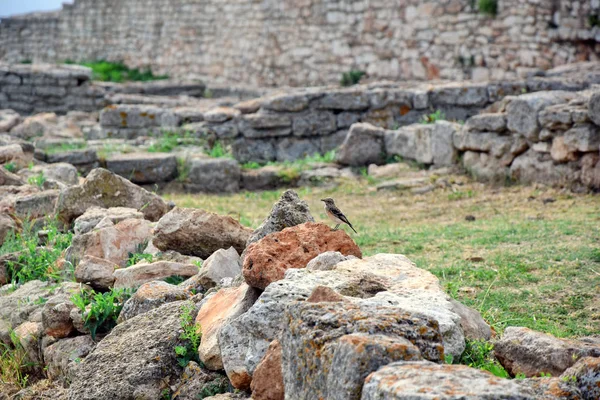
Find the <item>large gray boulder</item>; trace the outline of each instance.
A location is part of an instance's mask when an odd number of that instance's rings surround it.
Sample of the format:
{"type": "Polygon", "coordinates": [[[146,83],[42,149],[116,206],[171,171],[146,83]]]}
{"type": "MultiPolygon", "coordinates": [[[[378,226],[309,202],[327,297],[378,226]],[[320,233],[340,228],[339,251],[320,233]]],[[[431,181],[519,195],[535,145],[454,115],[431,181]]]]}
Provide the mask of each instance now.
{"type": "Polygon", "coordinates": [[[575,364],[577,360],[586,357],[600,357],[600,343],[593,344],[575,340],[560,339],[548,334],[538,332],[522,327],[508,327],[501,338],[495,343],[494,352],[496,357],[512,376],[521,373],[529,377],[540,376],[541,373],[559,376],[566,370],[575,364]]]}
{"type": "Polygon", "coordinates": [[[194,191],[214,193],[229,193],[239,191],[241,178],[241,169],[239,164],[236,160],[223,158],[214,159],[212,158],[194,158],[188,161],[189,173],[188,177],[189,183],[185,186],[189,189],[194,191]]]}
{"type": "Polygon", "coordinates": [[[228,250],[220,249],[213,253],[209,258],[205,260],[199,273],[198,281],[204,288],[209,289],[218,285],[222,279],[230,278],[234,278],[238,276],[242,273],[242,261],[237,251],[231,246],[228,250]]]}
{"type": "Polygon", "coordinates": [[[488,372],[461,365],[440,365],[426,361],[417,361],[415,362],[399,362],[390,364],[369,375],[365,381],[362,393],[362,400],[393,400],[442,399],[446,400],[457,399],[489,400],[494,399],[531,400],[537,399],[533,391],[522,386],[518,381],[498,378],[488,372]]]}
{"type": "Polygon", "coordinates": [[[444,351],[437,321],[418,314],[409,313],[396,308],[371,304],[366,300],[353,304],[344,302],[300,303],[288,307],[281,341],[282,347],[282,368],[286,397],[294,399],[335,399],[360,400],[362,384],[368,374],[393,361],[426,359],[436,362],[442,362],[444,351]],[[361,355],[358,349],[361,345],[365,347],[361,355]]]}
{"type": "Polygon", "coordinates": [[[434,164],[440,166],[446,166],[453,165],[457,155],[456,150],[453,144],[453,138],[461,129],[460,125],[445,121],[439,121],[434,124],[415,124],[403,127],[396,130],[391,130],[385,131],[385,151],[388,156],[392,156],[397,155],[403,158],[413,160],[423,164],[434,164]]]}
{"type": "Polygon", "coordinates": [[[161,281],[153,281],[144,284],[138,288],[133,296],[126,301],[118,318],[118,322],[121,323],[139,315],[150,311],[170,302],[186,300],[191,296],[191,293],[177,286],[161,281]]]}
{"type": "MultiPolygon", "coordinates": [[[[284,279],[270,284],[265,290],[257,302],[243,315],[234,320],[222,329],[220,335],[221,350],[225,370],[230,378],[246,375],[251,376],[264,355],[271,341],[279,338],[285,323],[285,308],[294,302],[306,300],[317,286],[327,286],[344,296],[347,300],[356,302],[365,299],[376,305],[395,307],[407,312],[420,313],[438,322],[446,354],[458,356],[464,351],[465,339],[460,318],[449,298],[442,289],[437,278],[428,272],[418,268],[403,255],[380,254],[363,260],[353,259],[339,263],[333,270],[325,271],[298,269],[291,269],[287,271],[284,279]]],[[[479,325],[487,325],[480,316],[475,313],[472,323],[479,325]]]]}
{"type": "Polygon", "coordinates": [[[577,181],[576,176],[577,174],[575,170],[564,164],[555,165],[552,160],[550,160],[530,149],[523,154],[515,158],[510,168],[510,175],[513,180],[523,183],[540,183],[548,185],[569,185],[577,181]]]}
{"type": "Polygon", "coordinates": [[[106,168],[110,171],[129,180],[134,183],[143,184],[147,184],[171,181],[177,177],[177,160],[174,154],[148,153],[131,153],[129,154],[120,154],[112,156],[106,160],[106,168]]]}
{"type": "Polygon", "coordinates": [[[273,206],[268,216],[258,228],[252,233],[247,242],[247,246],[255,242],[272,233],[281,231],[286,228],[302,224],[308,222],[314,222],[314,219],[310,212],[308,204],[299,198],[298,194],[292,190],[287,190],[282,194],[280,198],[273,206]]]}
{"type": "Polygon", "coordinates": [[[339,150],[336,156],[337,161],[342,164],[352,166],[366,166],[370,164],[383,164],[385,160],[384,133],[384,129],[376,127],[367,123],[357,123],[352,125],[349,132],[339,150]]]}
{"type": "Polygon", "coordinates": [[[92,339],[90,335],[85,335],[61,340],[45,348],[43,353],[46,370],[49,378],[67,385],[71,382],[74,377],[75,373],[81,362],[94,348],[96,344],[92,339]]]}
{"type": "Polygon", "coordinates": [[[520,134],[531,140],[537,140],[541,127],[538,120],[539,112],[546,107],[560,103],[564,103],[576,96],[572,93],[559,91],[552,91],[550,92],[537,92],[525,94],[513,99],[507,107],[507,126],[509,130],[520,134]]]}
{"type": "Polygon", "coordinates": [[[94,229],[104,218],[108,218],[114,225],[126,219],[144,219],[144,214],[136,209],[124,207],[103,208],[94,206],[86,210],[84,214],[77,218],[74,223],[74,231],[76,235],[79,235],[87,233],[94,229]]]}
{"type": "Polygon", "coordinates": [[[183,254],[197,256],[205,259],[218,250],[233,247],[241,254],[251,233],[250,229],[243,227],[239,222],[228,216],[223,216],[196,209],[176,208],[160,219],[154,231],[155,235],[153,241],[154,246],[163,251],[173,250],[183,254]]]}
{"type": "Polygon", "coordinates": [[[276,148],[276,159],[281,162],[297,160],[320,153],[318,142],[311,138],[310,139],[290,137],[277,141],[276,148]]]}
{"type": "Polygon", "coordinates": [[[99,168],[91,172],[82,184],[61,191],[56,207],[56,213],[59,219],[69,224],[76,218],[84,214],[89,207],[96,206],[104,208],[117,207],[127,207],[134,208],[143,213],[145,218],[152,221],[158,221],[169,209],[168,205],[158,196],[105,169],[99,168]]]}
{"type": "Polygon", "coordinates": [[[506,130],[507,126],[506,115],[501,113],[482,113],[484,114],[479,114],[472,117],[467,120],[465,125],[467,129],[472,131],[489,132],[501,132],[506,130]]]}
{"type": "Polygon", "coordinates": [[[73,165],[66,163],[58,163],[54,164],[49,164],[33,166],[32,168],[26,168],[19,171],[17,174],[27,180],[32,177],[42,174],[46,180],[50,180],[62,183],[63,184],[69,186],[77,185],[79,181],[77,170],[73,165]]]}
{"type": "MultiPolygon", "coordinates": [[[[76,373],[68,392],[68,400],[96,400],[159,399],[164,386],[164,381],[183,372],[178,365],[174,348],[183,344],[181,336],[181,318],[183,306],[194,309],[193,303],[185,301],[169,303],[117,325],[109,335],[99,342],[95,349],[83,360],[76,373]]],[[[192,318],[196,316],[194,311],[192,318]]]]}
{"type": "Polygon", "coordinates": [[[589,117],[593,123],[600,127],[600,92],[596,92],[591,95],[588,104],[588,111],[589,117]]]}
{"type": "Polygon", "coordinates": [[[22,219],[31,219],[44,218],[52,215],[54,212],[56,204],[59,194],[59,190],[48,190],[42,192],[20,197],[15,201],[15,214],[22,219]]]}

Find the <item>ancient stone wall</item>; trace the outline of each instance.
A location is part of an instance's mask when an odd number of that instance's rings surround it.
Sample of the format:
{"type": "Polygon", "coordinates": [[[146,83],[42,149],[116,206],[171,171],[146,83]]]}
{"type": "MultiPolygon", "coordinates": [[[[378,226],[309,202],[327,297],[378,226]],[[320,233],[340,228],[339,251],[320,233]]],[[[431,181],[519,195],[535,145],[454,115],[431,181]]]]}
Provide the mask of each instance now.
{"type": "Polygon", "coordinates": [[[0,22],[0,60],[12,62],[27,60],[41,61],[84,60],[122,60],[132,67],[151,67],[155,73],[257,85],[282,85],[305,86],[339,81],[341,74],[352,69],[365,70],[372,79],[417,80],[473,78],[477,80],[515,78],[518,74],[537,68],[545,69],[569,62],[598,59],[600,29],[591,25],[598,13],[598,2],[562,0],[498,0],[498,14],[495,18],[484,15],[473,6],[477,1],[467,0],[241,0],[75,0],[74,4],[65,6],[61,12],[8,18],[0,22]]]}
{"type": "Polygon", "coordinates": [[[0,65],[0,109],[12,109],[22,114],[28,114],[46,112],[53,112],[65,115],[70,110],[91,111],[96,111],[108,104],[105,98],[105,90],[101,87],[91,84],[91,70],[85,67],[73,66],[31,65],[0,65]]]}

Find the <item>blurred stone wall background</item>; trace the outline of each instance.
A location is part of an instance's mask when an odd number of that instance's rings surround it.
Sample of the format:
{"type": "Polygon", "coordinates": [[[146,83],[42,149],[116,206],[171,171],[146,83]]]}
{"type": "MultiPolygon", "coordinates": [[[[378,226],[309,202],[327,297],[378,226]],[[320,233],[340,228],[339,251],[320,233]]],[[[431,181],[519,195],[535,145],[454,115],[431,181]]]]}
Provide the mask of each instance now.
{"type": "Polygon", "coordinates": [[[180,77],[263,86],[287,85],[300,86],[338,82],[342,72],[354,69],[366,71],[373,79],[413,80],[460,79],[488,80],[507,79],[572,62],[598,59],[600,52],[600,30],[598,26],[599,1],[545,0],[498,0],[498,14],[493,18],[477,10],[478,0],[104,0],[76,0],[57,12],[32,14],[3,19],[0,23],[0,61],[17,63],[23,61],[46,62],[105,60],[123,61],[130,67],[150,67],[154,73],[180,77]]]}

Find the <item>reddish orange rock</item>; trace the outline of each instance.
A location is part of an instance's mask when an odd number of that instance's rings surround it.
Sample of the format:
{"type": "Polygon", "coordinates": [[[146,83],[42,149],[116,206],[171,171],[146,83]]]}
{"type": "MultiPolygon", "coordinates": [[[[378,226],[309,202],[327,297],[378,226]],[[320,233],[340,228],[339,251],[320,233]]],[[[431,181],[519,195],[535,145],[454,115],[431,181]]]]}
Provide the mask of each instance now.
{"type": "Polygon", "coordinates": [[[333,231],[331,227],[324,224],[309,222],[282,230],[268,235],[259,241],[251,244],[247,249],[243,265],[243,274],[246,281],[249,285],[263,290],[271,283],[283,279],[286,270],[293,268],[305,268],[308,262],[320,254],[329,251],[337,251],[345,255],[352,255],[361,258],[362,254],[355,242],[342,230],[333,231]]]}
{"type": "Polygon", "coordinates": [[[251,385],[252,395],[252,400],[284,400],[284,386],[281,363],[282,361],[282,350],[279,341],[274,340],[270,345],[266,355],[257,367],[254,373],[251,385]]]}

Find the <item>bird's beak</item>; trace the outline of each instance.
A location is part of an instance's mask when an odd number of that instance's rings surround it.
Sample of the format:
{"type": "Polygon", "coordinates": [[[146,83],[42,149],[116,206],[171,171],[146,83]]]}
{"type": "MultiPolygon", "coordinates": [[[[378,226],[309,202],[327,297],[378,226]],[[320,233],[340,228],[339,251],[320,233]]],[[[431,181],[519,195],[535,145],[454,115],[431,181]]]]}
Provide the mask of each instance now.
{"type": "Polygon", "coordinates": [[[323,199],[319,200],[325,202],[325,200],[323,199]]]}

